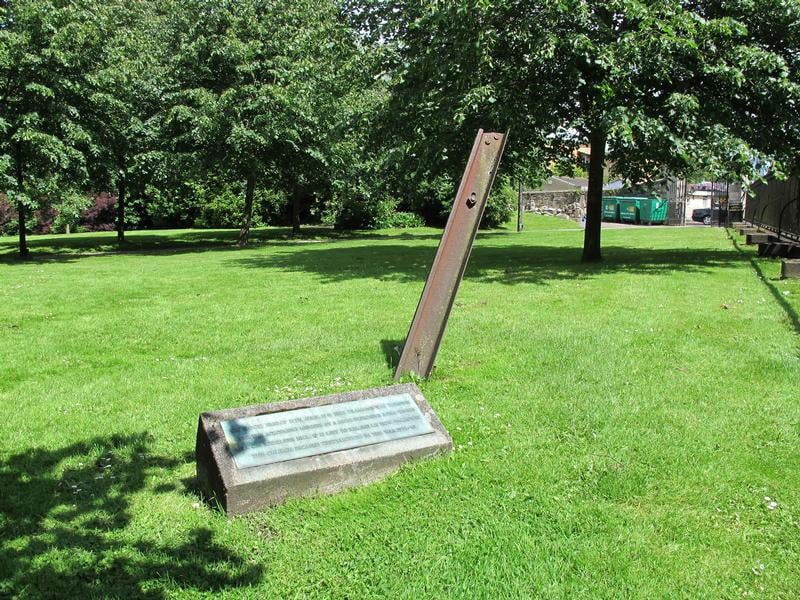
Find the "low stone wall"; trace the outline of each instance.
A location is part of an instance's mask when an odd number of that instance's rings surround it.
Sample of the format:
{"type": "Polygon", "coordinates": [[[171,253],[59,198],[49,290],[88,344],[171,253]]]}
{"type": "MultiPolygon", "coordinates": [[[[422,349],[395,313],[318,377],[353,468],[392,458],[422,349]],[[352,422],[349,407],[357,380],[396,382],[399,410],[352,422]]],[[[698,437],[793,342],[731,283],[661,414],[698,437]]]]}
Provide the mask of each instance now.
{"type": "Polygon", "coordinates": [[[548,192],[536,191],[538,192],[522,192],[523,211],[546,215],[559,216],[580,222],[586,213],[586,194],[580,191],[548,192]]]}

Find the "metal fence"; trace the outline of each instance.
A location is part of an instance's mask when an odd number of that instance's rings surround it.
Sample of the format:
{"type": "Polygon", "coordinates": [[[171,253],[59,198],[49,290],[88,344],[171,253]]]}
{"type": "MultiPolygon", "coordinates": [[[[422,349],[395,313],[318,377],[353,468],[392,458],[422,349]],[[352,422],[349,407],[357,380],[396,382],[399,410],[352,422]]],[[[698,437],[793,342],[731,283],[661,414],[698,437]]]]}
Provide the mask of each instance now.
{"type": "Polygon", "coordinates": [[[779,237],[800,241],[800,182],[796,176],[783,181],[771,179],[764,183],[755,184],[752,189],[753,193],[748,196],[745,212],[745,221],[777,233],[779,237]]]}

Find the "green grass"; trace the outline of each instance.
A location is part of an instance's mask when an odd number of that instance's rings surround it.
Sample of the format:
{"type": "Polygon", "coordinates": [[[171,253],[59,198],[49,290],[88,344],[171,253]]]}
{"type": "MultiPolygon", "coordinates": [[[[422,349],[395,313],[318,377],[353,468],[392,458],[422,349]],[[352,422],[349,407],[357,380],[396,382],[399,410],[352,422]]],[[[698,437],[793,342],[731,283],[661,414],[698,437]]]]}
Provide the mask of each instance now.
{"type": "Polygon", "coordinates": [[[778,263],[759,259],[714,227],[604,230],[604,264],[579,264],[582,230],[538,216],[521,232],[481,232],[439,355],[437,370],[421,388],[454,438],[456,450],[449,456],[408,466],[383,482],[329,497],[298,499],[262,513],[230,520],[200,501],[193,484],[196,419],[201,411],[389,384],[397,346],[406,334],[439,238],[436,230],[387,231],[328,240],[325,230],[297,240],[281,231],[259,230],[257,247],[241,250],[229,246],[236,232],[131,232],[130,253],[91,255],[114,247],[113,234],[32,238],[36,259],[22,264],[10,257],[13,239],[0,244],[0,399],[4,414],[0,442],[0,597],[159,597],[656,598],[795,598],[800,587],[800,356],[797,282],[777,282],[778,263]]]}
{"type": "MultiPolygon", "coordinates": [[[[101,232],[67,235],[37,235],[28,238],[28,246],[40,259],[56,256],[129,252],[160,252],[166,250],[181,251],[199,251],[229,247],[238,240],[238,230],[222,229],[182,229],[178,230],[155,230],[126,232],[126,242],[120,246],[117,242],[115,233],[101,232]]],[[[252,246],[279,244],[290,241],[313,241],[356,238],[363,239],[380,239],[387,236],[397,237],[403,234],[389,230],[349,232],[340,232],[328,227],[304,227],[299,234],[293,234],[291,228],[269,227],[252,229],[250,240],[252,246]]],[[[18,250],[18,241],[16,237],[0,237],[0,261],[7,262],[15,258],[18,250]]],[[[422,234],[441,235],[441,231],[431,228],[415,229],[415,238],[422,234]]]]}
{"type": "MultiPolygon", "coordinates": [[[[579,229],[580,225],[573,221],[565,218],[548,216],[525,212],[523,215],[523,230],[527,229],[546,230],[556,230],[563,229],[572,230],[579,229]]],[[[516,230],[516,215],[505,228],[516,230]]]]}

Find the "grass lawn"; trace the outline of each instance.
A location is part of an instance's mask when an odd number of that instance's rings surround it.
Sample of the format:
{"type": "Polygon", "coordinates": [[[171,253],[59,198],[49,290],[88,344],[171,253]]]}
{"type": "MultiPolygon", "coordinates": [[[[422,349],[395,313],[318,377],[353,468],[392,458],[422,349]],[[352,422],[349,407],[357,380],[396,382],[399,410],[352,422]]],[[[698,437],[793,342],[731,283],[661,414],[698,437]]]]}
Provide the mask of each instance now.
{"type": "Polygon", "coordinates": [[[433,375],[421,388],[456,442],[452,455],[408,466],[383,482],[329,497],[298,499],[265,512],[231,520],[201,502],[194,488],[194,440],[198,413],[209,410],[390,384],[397,347],[405,336],[441,232],[434,230],[385,231],[331,239],[324,229],[295,240],[280,230],[259,230],[254,248],[231,248],[235,232],[131,232],[130,253],[90,254],[114,248],[113,233],[31,238],[34,260],[22,263],[10,258],[14,239],[0,239],[0,377],[0,597],[160,597],[655,598],[796,598],[800,587],[800,322],[800,283],[776,281],[780,264],[760,259],[716,228],[627,228],[604,230],[605,263],[580,265],[581,230],[562,220],[528,216],[526,230],[480,233],[433,375]]]}

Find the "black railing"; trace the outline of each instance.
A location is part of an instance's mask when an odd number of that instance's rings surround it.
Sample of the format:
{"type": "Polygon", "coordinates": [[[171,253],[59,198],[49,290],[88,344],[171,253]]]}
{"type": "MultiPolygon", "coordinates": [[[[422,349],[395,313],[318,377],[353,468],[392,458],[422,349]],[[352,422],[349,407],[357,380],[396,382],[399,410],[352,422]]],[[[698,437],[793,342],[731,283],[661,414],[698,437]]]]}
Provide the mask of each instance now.
{"type": "MultiPolygon", "coordinates": [[[[788,208],[794,206],[798,201],[799,197],[795,197],[794,199],[787,203],[783,206],[779,215],[778,224],[778,238],[780,239],[781,235],[783,231],[783,220],[784,214],[788,208]]],[[[800,232],[796,233],[800,234],[800,232]]]]}
{"type": "Polygon", "coordinates": [[[782,239],[800,242],[800,183],[797,177],[792,177],[784,181],[772,179],[765,183],[753,185],[753,193],[748,196],[744,220],[758,227],[777,233],[778,239],[782,239]]]}

